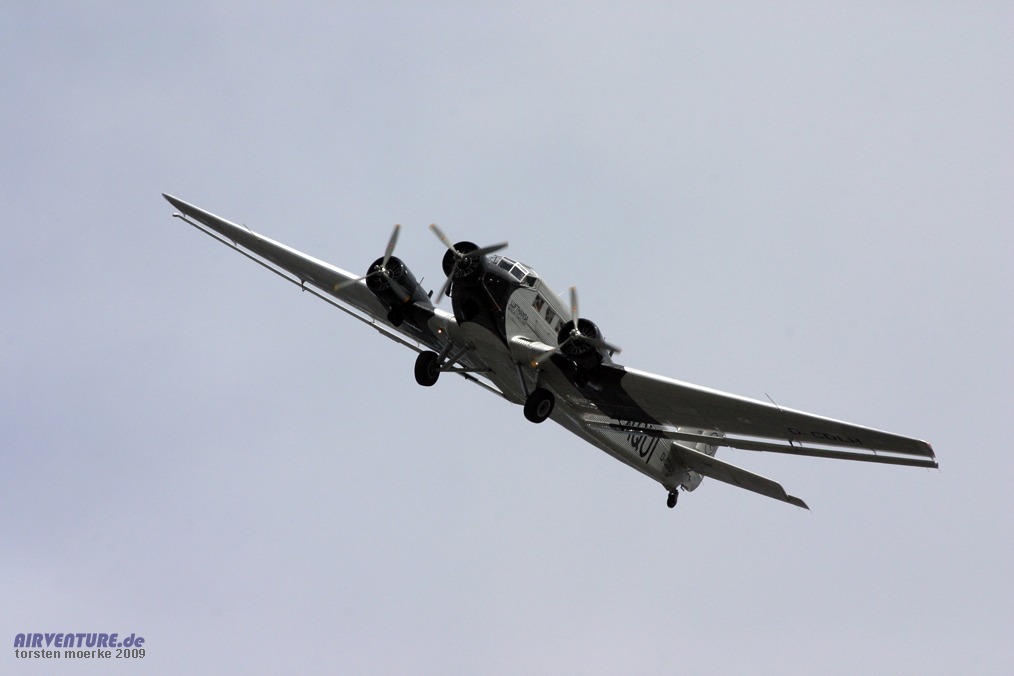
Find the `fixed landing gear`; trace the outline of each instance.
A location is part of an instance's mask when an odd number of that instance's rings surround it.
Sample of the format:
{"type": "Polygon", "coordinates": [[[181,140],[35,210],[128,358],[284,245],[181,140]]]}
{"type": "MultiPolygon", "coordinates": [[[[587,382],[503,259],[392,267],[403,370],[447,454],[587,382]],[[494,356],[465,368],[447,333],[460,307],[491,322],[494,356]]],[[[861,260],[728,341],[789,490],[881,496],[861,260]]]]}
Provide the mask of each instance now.
{"type": "Polygon", "coordinates": [[[451,370],[461,357],[471,350],[471,346],[460,347],[452,353],[453,343],[448,342],[439,354],[429,350],[418,353],[414,370],[415,378],[418,384],[425,387],[430,387],[436,383],[442,371],[451,370]]]}
{"type": "Polygon", "coordinates": [[[422,351],[416,359],[414,372],[417,383],[422,386],[427,387],[434,385],[437,381],[441,371],[439,355],[435,352],[431,351],[422,351]]]}
{"type": "Polygon", "coordinates": [[[527,419],[534,423],[540,423],[547,419],[553,410],[555,403],[555,397],[550,391],[540,387],[532,391],[528,396],[524,405],[524,414],[527,419]]]}
{"type": "Polygon", "coordinates": [[[679,493],[675,490],[669,492],[667,500],[667,507],[671,509],[675,507],[677,503],[679,493]]]}

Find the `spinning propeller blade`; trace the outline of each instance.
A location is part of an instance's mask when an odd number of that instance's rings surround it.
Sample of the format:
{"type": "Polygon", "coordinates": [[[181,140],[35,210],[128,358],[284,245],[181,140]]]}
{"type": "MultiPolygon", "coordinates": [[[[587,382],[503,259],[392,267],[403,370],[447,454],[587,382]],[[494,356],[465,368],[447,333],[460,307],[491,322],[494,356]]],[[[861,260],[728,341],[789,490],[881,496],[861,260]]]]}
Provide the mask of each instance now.
{"type": "Polygon", "coordinates": [[[450,286],[452,280],[451,276],[448,276],[445,281],[443,285],[442,285],[434,303],[435,304],[439,304],[442,299],[447,292],[450,286]]]}
{"type": "Polygon", "coordinates": [[[380,267],[375,270],[364,275],[356,278],[344,281],[334,285],[333,290],[337,292],[363,281],[372,276],[378,275],[383,277],[395,292],[407,302],[411,297],[404,288],[393,279],[388,272],[387,267],[395,248],[400,230],[400,224],[396,224],[389,239],[380,267]]]}
{"type": "Polygon", "coordinates": [[[449,249],[457,253],[452,243],[434,222],[429,226],[431,229],[445,246],[449,249]]]}
{"type": "Polygon", "coordinates": [[[386,248],[381,267],[385,269],[390,258],[395,248],[401,225],[397,223],[394,227],[393,231],[386,248]]]}
{"type": "Polygon", "coordinates": [[[580,330],[580,318],[577,291],[573,285],[570,289],[571,321],[571,328],[566,338],[555,347],[542,353],[532,360],[531,364],[535,369],[555,354],[562,353],[564,346],[570,343],[586,343],[598,349],[614,353],[620,353],[622,348],[608,343],[600,338],[583,334],[580,330]]]}

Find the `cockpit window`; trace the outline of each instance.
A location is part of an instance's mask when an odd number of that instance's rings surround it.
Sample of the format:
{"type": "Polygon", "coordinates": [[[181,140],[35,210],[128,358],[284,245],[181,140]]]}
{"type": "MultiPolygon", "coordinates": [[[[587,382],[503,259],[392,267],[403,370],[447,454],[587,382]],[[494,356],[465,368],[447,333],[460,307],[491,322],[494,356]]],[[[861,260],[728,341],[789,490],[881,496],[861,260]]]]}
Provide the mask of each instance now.
{"type": "Polygon", "coordinates": [[[508,272],[515,279],[524,284],[529,286],[533,285],[538,276],[521,263],[505,257],[495,257],[494,262],[498,267],[508,272]]]}

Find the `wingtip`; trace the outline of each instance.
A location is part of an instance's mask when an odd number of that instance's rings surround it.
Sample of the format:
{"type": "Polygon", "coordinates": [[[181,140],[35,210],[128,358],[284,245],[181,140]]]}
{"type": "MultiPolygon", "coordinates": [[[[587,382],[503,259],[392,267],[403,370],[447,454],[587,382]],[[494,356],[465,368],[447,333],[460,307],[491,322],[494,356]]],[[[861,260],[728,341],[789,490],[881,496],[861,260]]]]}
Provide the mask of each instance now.
{"type": "Polygon", "coordinates": [[[807,511],[811,511],[807,504],[801,499],[797,497],[793,496],[788,496],[788,501],[789,503],[807,510],[807,511]]]}
{"type": "Polygon", "coordinates": [[[162,195],[170,204],[182,213],[187,213],[188,211],[193,209],[193,207],[184,201],[170,194],[162,192],[162,195]]]}

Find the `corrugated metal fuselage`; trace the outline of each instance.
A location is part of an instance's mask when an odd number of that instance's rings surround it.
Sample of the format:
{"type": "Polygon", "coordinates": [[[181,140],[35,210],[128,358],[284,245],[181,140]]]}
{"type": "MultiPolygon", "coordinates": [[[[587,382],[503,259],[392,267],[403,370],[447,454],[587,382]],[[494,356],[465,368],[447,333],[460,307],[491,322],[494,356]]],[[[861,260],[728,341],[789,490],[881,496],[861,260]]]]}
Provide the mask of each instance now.
{"type": "MultiPolygon", "coordinates": [[[[670,451],[671,441],[636,431],[654,429],[658,423],[625,394],[615,378],[595,379],[581,387],[575,385],[572,365],[561,354],[542,361],[538,367],[532,367],[532,358],[557,347],[561,328],[572,319],[570,308],[530,268],[504,257],[490,256],[482,260],[482,274],[469,284],[455,283],[451,291],[452,307],[462,335],[474,348],[468,359],[513,403],[522,404],[536,387],[547,387],[555,393],[556,403],[550,418],[576,435],[617,459],[660,483],[668,490],[693,490],[702,480],[698,473],[685,470],[670,451]],[[629,428],[621,431],[604,427],[619,418],[629,428]],[[610,402],[623,400],[622,415],[610,410],[610,402]],[[588,401],[596,401],[598,410],[589,409],[588,401]],[[603,427],[588,424],[597,420],[603,427]]],[[[717,447],[700,443],[695,449],[713,456],[717,447]]],[[[712,430],[688,429],[692,434],[718,434],[712,430]]],[[[612,371],[622,374],[622,367],[613,367],[612,371]]]]}

